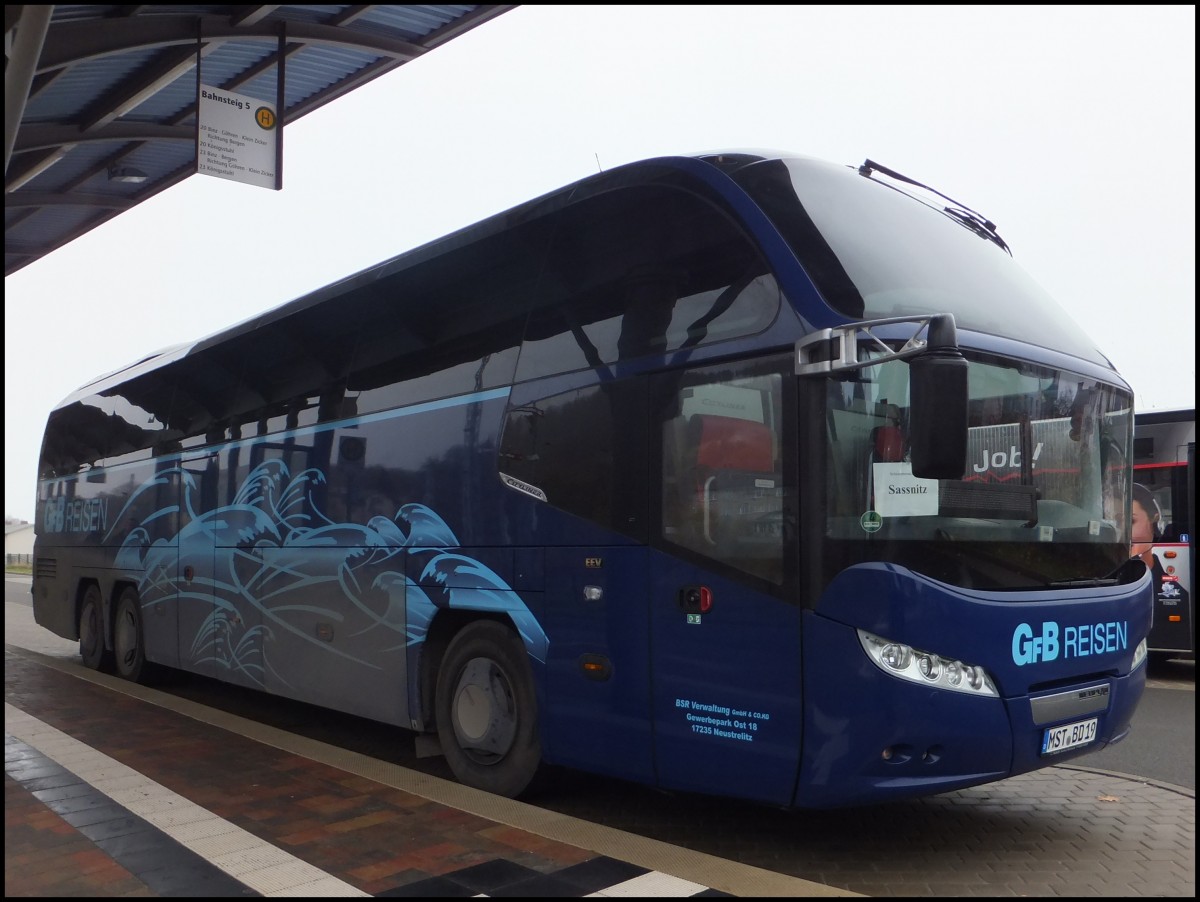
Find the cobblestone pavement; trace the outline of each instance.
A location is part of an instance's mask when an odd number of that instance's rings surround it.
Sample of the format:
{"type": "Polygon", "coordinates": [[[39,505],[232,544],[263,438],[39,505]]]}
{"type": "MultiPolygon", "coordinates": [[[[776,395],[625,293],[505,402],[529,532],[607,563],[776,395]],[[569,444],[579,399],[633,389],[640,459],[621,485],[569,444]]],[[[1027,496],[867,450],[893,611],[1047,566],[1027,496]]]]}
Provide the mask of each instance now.
{"type": "Polygon", "coordinates": [[[714,799],[665,795],[620,783],[553,771],[528,802],[499,799],[439,778],[84,670],[73,660],[22,640],[6,604],[6,768],[5,889],[8,896],[153,895],[603,895],[1174,896],[1195,897],[1194,792],[1122,775],[1063,765],[971,790],[873,808],[826,812],[788,812],[714,799]],[[541,803],[569,797],[573,816],[541,803]]]}

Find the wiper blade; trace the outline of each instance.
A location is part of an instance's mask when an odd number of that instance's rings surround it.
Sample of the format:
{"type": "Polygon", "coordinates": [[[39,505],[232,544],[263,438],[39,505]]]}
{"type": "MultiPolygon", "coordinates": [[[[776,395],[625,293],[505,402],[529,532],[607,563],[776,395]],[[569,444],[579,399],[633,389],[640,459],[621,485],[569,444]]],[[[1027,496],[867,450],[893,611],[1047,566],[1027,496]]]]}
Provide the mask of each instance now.
{"type": "Polygon", "coordinates": [[[1055,588],[1084,588],[1099,587],[1117,585],[1119,580],[1115,578],[1079,578],[1059,581],[1052,581],[1049,585],[1055,588]]]}
{"type": "Polygon", "coordinates": [[[1011,256],[1011,250],[1003,239],[999,236],[994,223],[972,209],[937,190],[868,159],[858,169],[860,174],[869,178],[873,172],[878,172],[889,177],[930,192],[950,202],[951,206],[942,207],[943,212],[955,219],[980,236],[995,243],[1011,256]]]}
{"type": "Polygon", "coordinates": [[[965,225],[977,234],[995,243],[1011,255],[1011,251],[1004,240],[996,233],[994,224],[973,211],[964,208],[944,207],[943,211],[965,225]]]}

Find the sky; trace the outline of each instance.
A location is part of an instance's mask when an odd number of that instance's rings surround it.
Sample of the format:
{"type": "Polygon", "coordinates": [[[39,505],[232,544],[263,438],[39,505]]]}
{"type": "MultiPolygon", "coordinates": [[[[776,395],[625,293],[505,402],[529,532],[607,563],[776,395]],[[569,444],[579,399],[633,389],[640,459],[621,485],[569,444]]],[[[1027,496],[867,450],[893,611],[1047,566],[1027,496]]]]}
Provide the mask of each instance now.
{"type": "Polygon", "coordinates": [[[5,514],[33,521],[40,437],[50,409],[82,384],[161,348],[202,338],[303,294],[597,171],[651,156],[737,148],[782,150],[853,166],[870,157],[967,205],[994,221],[1018,263],[1077,320],[1134,389],[1137,410],[1193,408],[1195,386],[1195,6],[609,6],[520,6],[285,127],[282,192],[196,174],[5,279],[5,514]]]}

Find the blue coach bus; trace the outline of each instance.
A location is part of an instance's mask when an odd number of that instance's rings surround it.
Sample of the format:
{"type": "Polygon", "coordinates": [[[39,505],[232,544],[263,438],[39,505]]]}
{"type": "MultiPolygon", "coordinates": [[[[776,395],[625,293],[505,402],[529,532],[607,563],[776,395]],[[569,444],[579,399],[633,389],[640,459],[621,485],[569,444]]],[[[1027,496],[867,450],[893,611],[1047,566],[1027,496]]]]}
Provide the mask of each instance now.
{"type": "Polygon", "coordinates": [[[992,223],[964,206],[870,160],[856,168],[758,151],[650,159],[592,176],[195,342],[154,355],[83,387],[50,412],[40,461],[33,594],[37,623],[78,642],[84,664],[139,681],[170,667],[435,735],[462,783],[517,797],[544,762],[664,787],[802,808],[860,805],[978,785],[1074,758],[1124,738],[1144,687],[1152,576],[1130,553],[1133,400],[1129,387],[1083,333],[1015,263],[992,223]]]}

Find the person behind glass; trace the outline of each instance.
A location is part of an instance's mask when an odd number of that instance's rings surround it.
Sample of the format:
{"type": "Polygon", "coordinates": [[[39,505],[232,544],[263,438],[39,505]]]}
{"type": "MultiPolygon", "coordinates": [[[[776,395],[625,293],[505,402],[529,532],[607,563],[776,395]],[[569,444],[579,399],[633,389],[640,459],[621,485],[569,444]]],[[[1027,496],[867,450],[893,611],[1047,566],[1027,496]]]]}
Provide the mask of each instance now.
{"type": "Polygon", "coordinates": [[[1151,572],[1153,576],[1156,597],[1162,594],[1163,578],[1165,574],[1162,564],[1153,551],[1153,544],[1158,536],[1161,528],[1161,513],[1152,493],[1146,486],[1136,483],[1133,486],[1133,493],[1131,513],[1131,557],[1140,558],[1151,572]]]}

